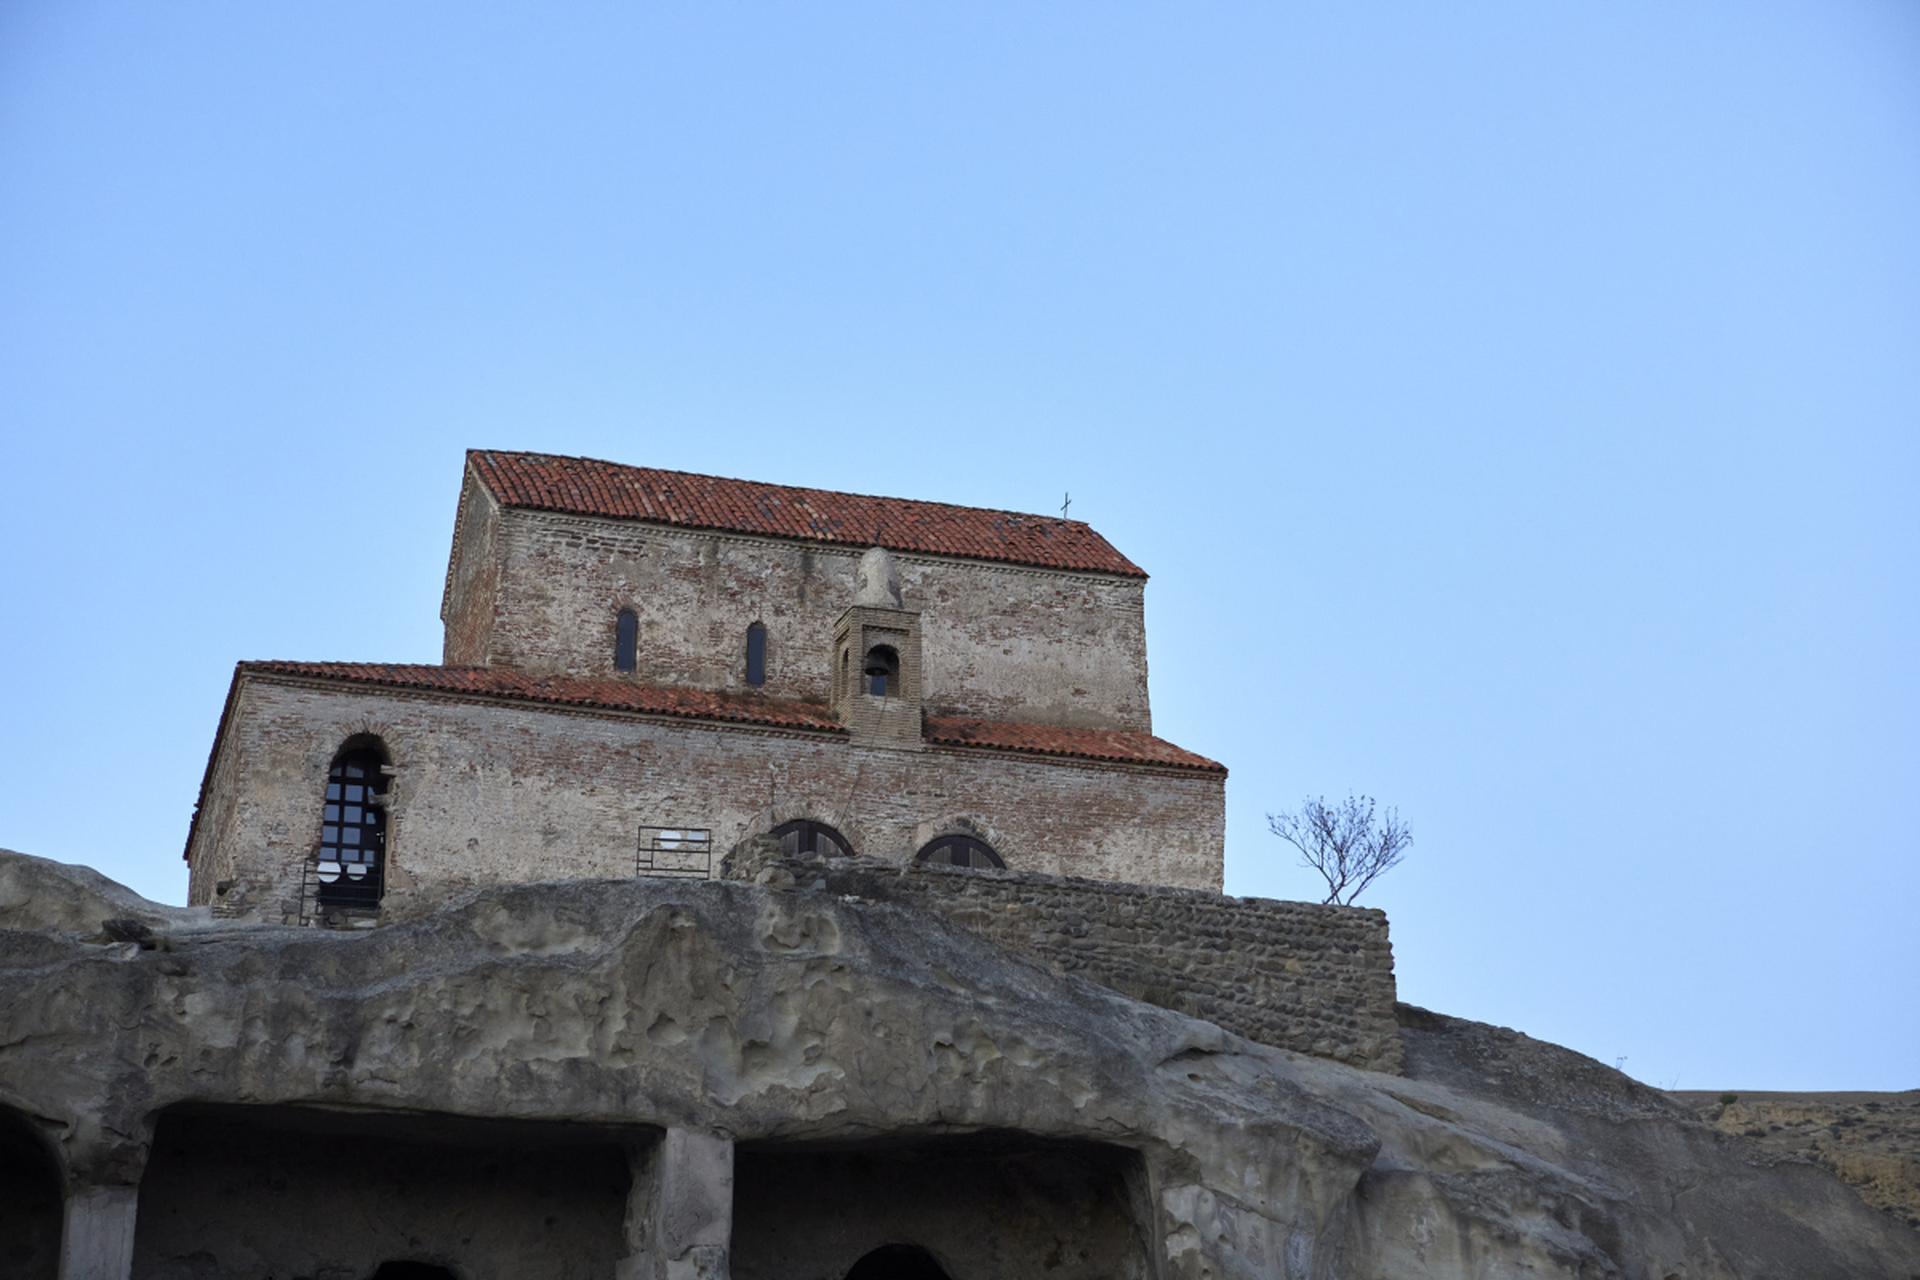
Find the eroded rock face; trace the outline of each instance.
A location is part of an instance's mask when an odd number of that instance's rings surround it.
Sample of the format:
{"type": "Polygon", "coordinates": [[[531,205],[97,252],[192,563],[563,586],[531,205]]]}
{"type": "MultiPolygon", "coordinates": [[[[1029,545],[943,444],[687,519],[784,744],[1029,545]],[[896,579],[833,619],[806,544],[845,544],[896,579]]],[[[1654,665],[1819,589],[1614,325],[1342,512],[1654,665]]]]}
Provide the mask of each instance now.
{"type": "Polygon", "coordinates": [[[1774,1155],[1806,1159],[1832,1172],[1858,1191],[1865,1201],[1912,1227],[1920,1228],[1920,1088],[1896,1093],[1806,1093],[1681,1091],[1669,1095],[1719,1130],[1749,1138],[1774,1155]]]}
{"type": "MultiPolygon", "coordinates": [[[[979,1233],[1002,1257],[1031,1256],[1034,1274],[1199,1277],[1606,1276],[1904,1276],[1920,1273],[1920,1237],[1873,1211],[1820,1169],[1756,1161],[1754,1149],[1587,1059],[1497,1029],[1412,1013],[1404,1079],[1267,1048],[1017,958],[927,912],[749,884],[571,881],[477,891],[426,917],[358,933],[200,923],[157,915],[150,942],[109,942],[59,908],[44,928],[18,905],[0,939],[0,1100],[51,1135],[70,1186],[132,1184],[167,1160],[185,1169],[197,1150],[259,1150],[255,1137],[200,1137],[149,1157],[153,1133],[217,1106],[221,1116],[344,1114],[418,1124],[504,1122],[590,1136],[666,1128],[719,1132],[736,1140],[744,1188],[793,1186],[779,1170],[822,1168],[807,1185],[944,1186],[929,1160],[995,1161],[970,1204],[1005,1204],[1025,1184],[1058,1212],[982,1211],[979,1233]],[[1012,1143],[1006,1159],[942,1145],[1012,1143]],[[1098,1224],[1132,1220],[1133,1244],[1098,1224]]],[[[223,1239],[199,1240],[196,1253],[147,1222],[135,1250],[135,1275],[260,1275],[267,1244],[240,1260],[223,1239]]],[[[802,1280],[812,1260],[786,1256],[760,1228],[742,1274],[802,1280]]],[[[515,1274],[571,1274],[556,1259],[615,1257],[585,1246],[516,1255],[515,1274]]],[[[611,1223],[610,1200],[574,1211],[582,1223],[611,1223]]],[[[887,1219],[891,1233],[911,1228],[911,1196],[887,1219]]],[[[472,1280],[493,1274],[484,1261],[462,1263],[472,1280]]],[[[344,1251],[337,1275],[365,1275],[344,1251]]],[[[780,1223],[777,1204],[750,1220],[780,1223]]]]}

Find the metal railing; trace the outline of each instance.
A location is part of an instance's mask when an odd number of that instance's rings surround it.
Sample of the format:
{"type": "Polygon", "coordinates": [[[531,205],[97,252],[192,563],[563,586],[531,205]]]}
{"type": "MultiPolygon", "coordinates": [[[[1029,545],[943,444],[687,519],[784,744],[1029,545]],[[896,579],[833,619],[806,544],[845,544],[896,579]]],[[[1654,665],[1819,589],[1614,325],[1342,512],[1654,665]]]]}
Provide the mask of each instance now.
{"type": "Polygon", "coordinates": [[[661,877],[710,879],[712,874],[712,838],[710,829],[641,826],[635,863],[635,876],[640,877],[661,877]]]}
{"type": "Polygon", "coordinates": [[[341,914],[367,916],[378,912],[384,889],[384,858],[369,865],[362,863],[360,876],[351,875],[345,864],[308,858],[304,864],[300,902],[300,924],[304,926],[325,921],[327,917],[341,914]]]}

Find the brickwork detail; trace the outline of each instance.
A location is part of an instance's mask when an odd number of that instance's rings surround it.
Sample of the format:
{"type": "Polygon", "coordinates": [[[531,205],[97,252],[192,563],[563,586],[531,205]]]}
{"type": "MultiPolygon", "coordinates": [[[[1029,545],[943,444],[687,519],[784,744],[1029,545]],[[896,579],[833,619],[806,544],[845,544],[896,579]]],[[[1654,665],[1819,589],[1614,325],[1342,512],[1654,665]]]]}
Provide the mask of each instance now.
{"type": "MultiPolygon", "coordinates": [[[[592,680],[627,679],[642,685],[747,692],[824,704],[831,698],[833,626],[854,596],[859,551],[645,524],[493,507],[485,493],[470,489],[463,500],[444,607],[447,664],[499,666],[592,680]],[[630,675],[613,670],[614,630],[622,608],[637,617],[636,669],[630,675]],[[766,627],[766,684],[755,691],[745,684],[745,634],[755,621],[766,627]]],[[[929,714],[1150,733],[1143,579],[895,554],[906,603],[924,613],[924,703],[929,714]]]]}
{"type": "Polygon", "coordinates": [[[1016,872],[964,870],[915,863],[906,866],[864,859],[782,860],[775,864],[801,886],[936,912],[1002,946],[1143,1001],[1201,1018],[1257,1042],[1399,1075],[1403,1054],[1395,1013],[1396,989],[1387,917],[1377,909],[1222,896],[1216,893],[1016,872]]]}
{"type": "Polygon", "coordinates": [[[302,872],[318,843],[326,769],[343,742],[358,733],[378,737],[397,768],[389,806],[387,904],[406,913],[478,884],[630,875],[641,825],[710,829],[720,850],[798,816],[826,822],[843,832],[856,853],[908,860],[933,833],[961,822],[994,829],[999,853],[1015,868],[1208,888],[1220,886],[1225,775],[1201,770],[1134,766],[935,745],[921,752],[861,747],[839,732],[786,731],[718,722],[691,722],[241,673],[236,682],[190,847],[193,903],[210,903],[219,878],[236,882],[224,899],[242,918],[297,919],[302,872]]]}

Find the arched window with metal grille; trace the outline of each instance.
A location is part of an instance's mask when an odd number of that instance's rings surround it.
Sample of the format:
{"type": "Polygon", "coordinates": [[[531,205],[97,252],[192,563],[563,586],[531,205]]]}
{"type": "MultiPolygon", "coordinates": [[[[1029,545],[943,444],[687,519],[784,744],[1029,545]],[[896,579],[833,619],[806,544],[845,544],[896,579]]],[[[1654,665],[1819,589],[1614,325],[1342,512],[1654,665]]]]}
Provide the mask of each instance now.
{"type": "Polygon", "coordinates": [[[852,851],[844,836],[832,826],[812,820],[795,820],[777,826],[770,834],[781,842],[783,853],[792,856],[810,855],[829,856],[852,856],[852,851]]]}
{"type": "Polygon", "coordinates": [[[1004,869],[1006,864],[986,842],[970,835],[955,833],[937,837],[922,848],[916,856],[916,860],[934,864],[983,869],[1004,869]]]}
{"type": "Polygon", "coordinates": [[[382,771],[386,755],[377,742],[358,738],[341,749],[330,767],[325,790],[317,868],[318,883],[316,900],[321,909],[376,909],[384,892],[386,816],[383,797],[389,781],[382,771]]]}

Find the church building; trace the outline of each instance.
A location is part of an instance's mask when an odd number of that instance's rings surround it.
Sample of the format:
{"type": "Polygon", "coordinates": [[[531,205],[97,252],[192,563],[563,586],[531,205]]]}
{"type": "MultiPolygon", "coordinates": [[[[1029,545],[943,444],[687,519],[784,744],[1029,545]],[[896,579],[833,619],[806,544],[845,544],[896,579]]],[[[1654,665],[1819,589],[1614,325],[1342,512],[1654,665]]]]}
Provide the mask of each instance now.
{"type": "Polygon", "coordinates": [[[1153,736],[1148,695],[1143,572],[1082,521],[871,497],[527,453],[468,453],[441,610],[446,633],[441,665],[289,661],[238,664],[187,839],[191,902],[232,918],[358,926],[417,913],[468,887],[503,882],[651,875],[718,876],[721,857],[747,839],[768,834],[798,850],[1217,891],[1223,875],[1224,767],[1153,736]]]}

